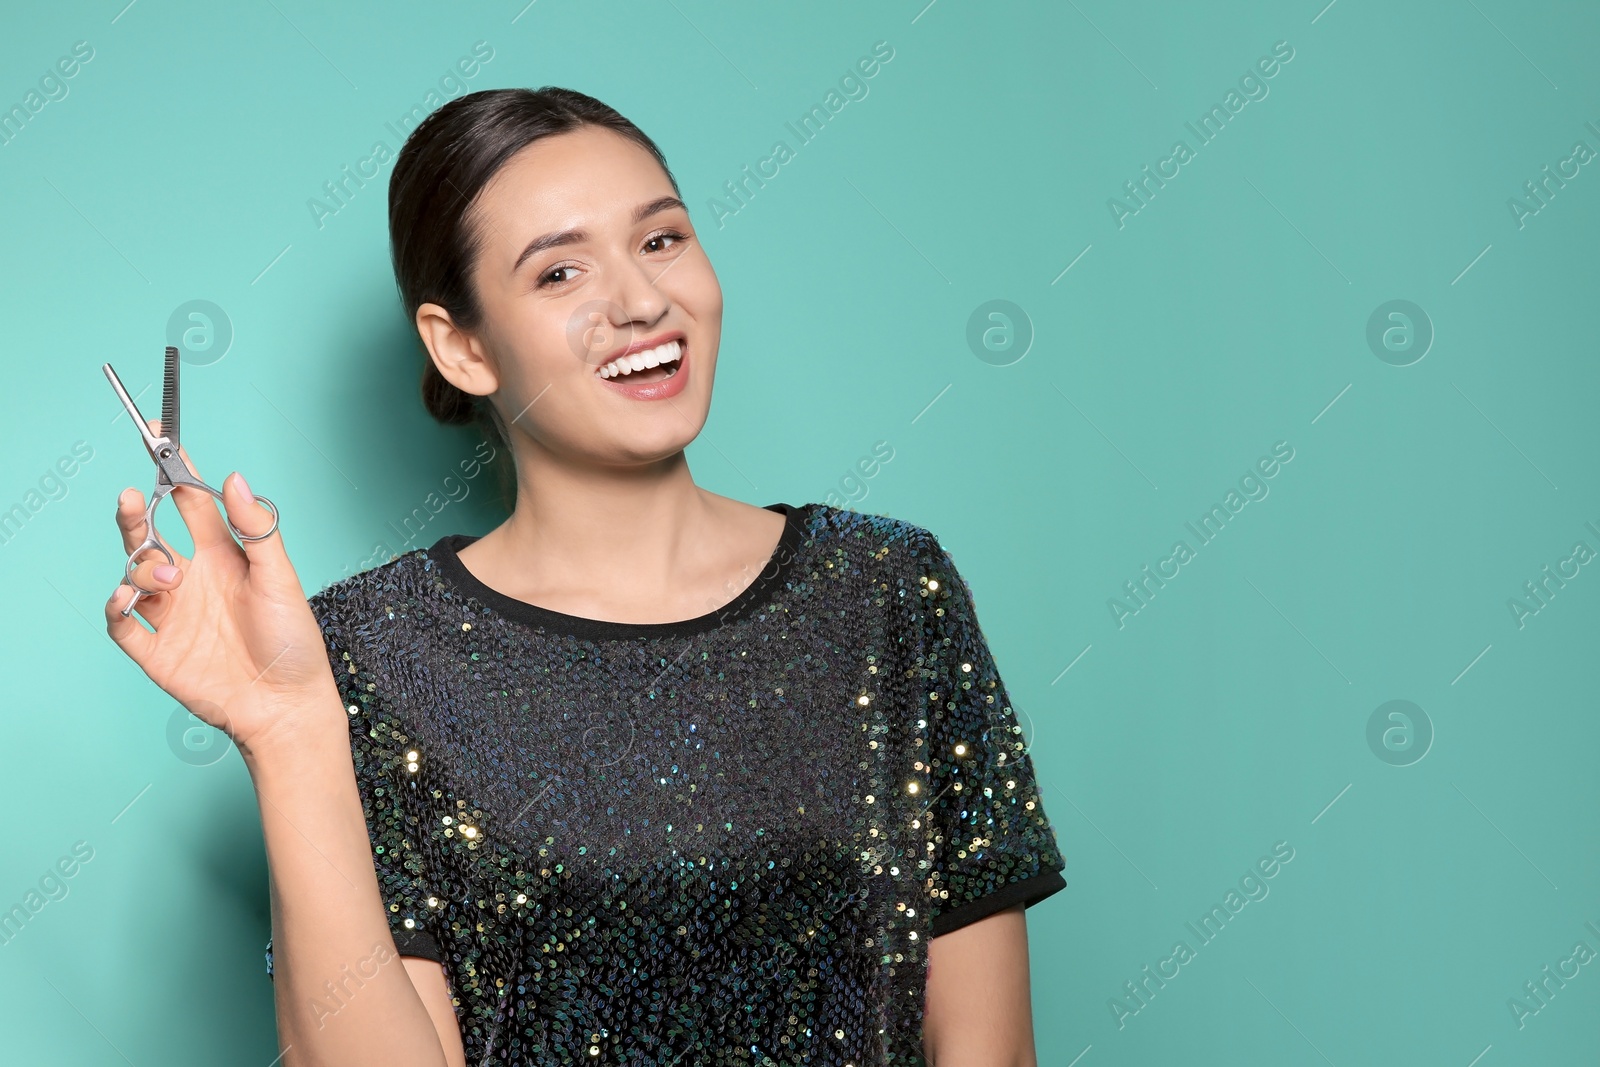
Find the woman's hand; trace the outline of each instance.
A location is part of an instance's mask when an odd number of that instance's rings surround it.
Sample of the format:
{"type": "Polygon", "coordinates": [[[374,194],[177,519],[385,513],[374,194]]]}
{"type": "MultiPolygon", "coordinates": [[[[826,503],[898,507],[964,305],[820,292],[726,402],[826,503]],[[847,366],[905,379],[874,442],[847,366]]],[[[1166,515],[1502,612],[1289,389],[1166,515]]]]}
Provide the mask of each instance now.
{"type": "MultiPolygon", "coordinates": [[[[119,585],[104,608],[111,638],[153,681],[197,717],[226,733],[246,756],[265,738],[328,725],[298,722],[314,709],[327,710],[330,701],[311,699],[334,691],[333,680],[319,627],[283,545],[281,528],[263,540],[237,543],[208,493],[180,485],[169,496],[190,532],[194,547],[192,559],[174,552],[175,568],[156,550],[148,550],[136,564],[132,578],[143,588],[161,591],[141,598],[135,610],[156,632],[119,613],[136,594],[128,584],[119,585]]],[[[246,535],[260,535],[272,526],[272,514],[256,504],[241,474],[235,472],[222,483],[223,503],[231,522],[246,535]]],[[[125,557],[145,538],[144,495],[131,488],[119,495],[116,515],[125,557]]],[[[164,504],[157,515],[170,529],[174,513],[164,504]]],[[[159,420],[148,420],[151,429],[159,435],[159,420]]]]}

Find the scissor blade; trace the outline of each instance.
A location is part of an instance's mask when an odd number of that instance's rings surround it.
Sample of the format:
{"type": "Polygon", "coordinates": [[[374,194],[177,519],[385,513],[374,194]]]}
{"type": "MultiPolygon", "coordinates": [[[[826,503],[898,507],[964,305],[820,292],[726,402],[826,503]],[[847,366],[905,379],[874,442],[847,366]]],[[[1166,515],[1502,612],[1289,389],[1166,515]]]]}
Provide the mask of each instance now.
{"type": "Polygon", "coordinates": [[[109,363],[104,363],[102,368],[126,410],[143,438],[145,445],[153,460],[156,454],[156,438],[151,432],[144,418],[109,363]]]}
{"type": "Polygon", "coordinates": [[[179,351],[176,347],[168,346],[165,350],[165,364],[161,430],[164,437],[168,438],[175,448],[180,445],[179,428],[179,370],[180,362],[179,351]]]}

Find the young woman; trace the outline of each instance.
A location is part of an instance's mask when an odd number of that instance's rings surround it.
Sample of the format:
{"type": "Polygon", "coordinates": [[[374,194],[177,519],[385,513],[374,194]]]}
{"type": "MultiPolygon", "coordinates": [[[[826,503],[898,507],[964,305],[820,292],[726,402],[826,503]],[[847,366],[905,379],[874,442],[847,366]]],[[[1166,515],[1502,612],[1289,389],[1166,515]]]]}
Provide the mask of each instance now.
{"type": "MultiPolygon", "coordinates": [[[[402,299],[426,350],[422,394],[431,413],[447,423],[478,421],[515,483],[509,519],[483,537],[453,534],[305,596],[280,535],[236,543],[208,496],[174,493],[196,548],[174,568],[140,563],[142,625],[118,614],[133,592],[121,585],[105,607],[110,636],[158,685],[238,744],[258,793],[270,870],[273,939],[269,948],[284,1065],[632,1064],[1033,1065],[1025,907],[1064,887],[1062,863],[1015,715],[975,617],[970,591],[933,533],[907,522],[819,504],[751,506],[698,488],[683,452],[706,422],[719,352],[722,291],[657,146],[617,112],[584,94],[552,88],[475,92],[446,104],[417,127],[396,159],[389,202],[393,262],[402,299]]],[[[226,514],[249,537],[272,525],[238,472],[224,482],[226,514]]],[[[142,538],[140,493],[120,497],[117,518],[128,550],[142,538]]]]}

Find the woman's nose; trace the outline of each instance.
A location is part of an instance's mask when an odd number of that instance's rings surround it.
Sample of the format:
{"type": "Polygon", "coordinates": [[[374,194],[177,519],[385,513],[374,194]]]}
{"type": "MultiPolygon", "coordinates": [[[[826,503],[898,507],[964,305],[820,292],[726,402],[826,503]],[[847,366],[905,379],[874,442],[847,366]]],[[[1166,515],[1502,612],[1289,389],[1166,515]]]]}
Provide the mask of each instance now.
{"type": "Polygon", "coordinates": [[[660,283],[662,276],[672,264],[662,265],[641,260],[636,257],[629,257],[614,270],[608,272],[609,290],[603,295],[615,304],[620,316],[612,321],[638,323],[646,326],[657,323],[671,305],[660,283]]]}

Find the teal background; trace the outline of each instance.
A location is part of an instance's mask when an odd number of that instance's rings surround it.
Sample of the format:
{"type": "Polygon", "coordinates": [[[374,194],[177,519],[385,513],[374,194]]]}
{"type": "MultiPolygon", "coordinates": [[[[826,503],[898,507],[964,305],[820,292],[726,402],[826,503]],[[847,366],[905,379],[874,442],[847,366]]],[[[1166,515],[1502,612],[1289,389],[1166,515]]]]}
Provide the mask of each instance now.
{"type": "Polygon", "coordinates": [[[101,612],[124,563],[111,512],[123,486],[149,491],[154,472],[99,368],[108,359],[153,415],[167,318],[191,299],[223,308],[233,342],[185,367],[185,441],[213,485],[237,467],[281,508],[285,537],[308,591],[449,531],[483,532],[497,522],[488,476],[407,539],[390,525],[436,493],[475,438],[431,424],[414,395],[418,358],[387,264],[384,170],[319,229],[306,202],[371,148],[479,40],[495,52],[463,89],[561,84],[600,96],[653,135],[671,162],[727,295],[716,402],[690,460],[703,485],[755,503],[834,499],[929,526],[953,551],[1026,729],[1067,864],[1068,889],[1028,914],[1041,1064],[1592,1064],[1600,1052],[1600,963],[1588,963],[1520,1025],[1508,1002],[1582,943],[1600,952],[1596,686],[1600,566],[1586,565],[1520,626],[1507,602],[1581,543],[1600,550],[1593,253],[1600,231],[1600,165],[1586,165],[1520,226],[1507,202],[1581,140],[1600,150],[1600,7],[1574,3],[975,3],[370,3],[109,1],[8,8],[0,38],[0,106],[11,107],[80,39],[95,55],[0,151],[0,275],[11,399],[0,508],[25,508],[1,549],[8,689],[0,907],[10,909],[80,840],[94,855],[0,952],[0,1042],[5,1062],[176,1065],[273,1061],[265,868],[252,788],[236,752],[167,737],[174,704],[106,639],[101,612]],[[1435,334],[1424,358],[1398,367],[1368,347],[1368,317],[1395,298],[1421,306],[1435,334]],[[786,130],[880,40],[895,54],[809,145],[786,130]],[[1186,130],[1281,40],[1295,53],[1209,145],[1186,130]],[[1295,855],[1208,945],[1187,930],[1280,841],[1295,855]],[[1207,545],[1186,530],[1281,440],[1294,455],[1207,545]],[[1379,759],[1367,722],[1389,700],[1413,701],[1432,726],[1428,744],[1379,759]],[[1107,203],[1182,138],[1196,155],[1120,229],[1107,203]],[[1182,538],[1196,555],[1121,627],[1107,603],[1182,538]],[[720,227],[712,201],[781,138],[796,155],[720,227]],[[1010,344],[981,360],[967,342],[969,318],[991,299],[1015,303],[1010,344]],[[1141,1007],[1123,988],[1183,939],[1196,955],[1141,1007]],[[93,457],[60,484],[44,477],[81,440],[93,457]],[[846,477],[880,440],[895,453],[869,480],[846,477]]]}

